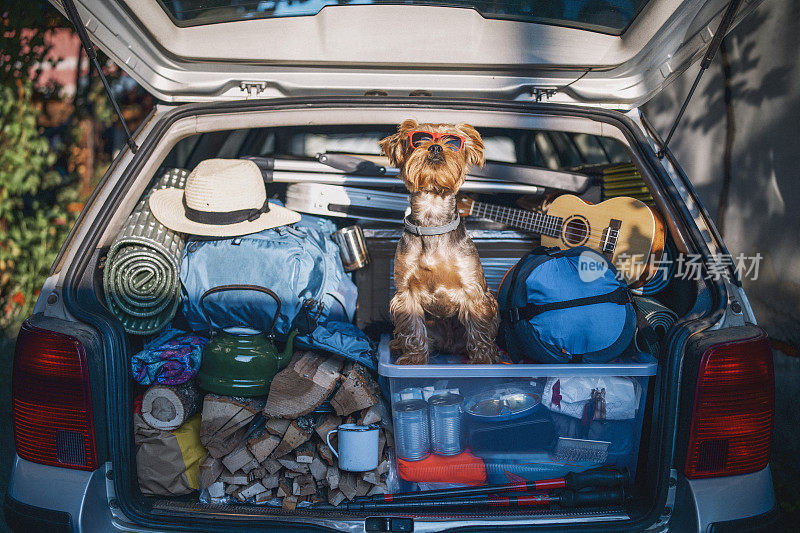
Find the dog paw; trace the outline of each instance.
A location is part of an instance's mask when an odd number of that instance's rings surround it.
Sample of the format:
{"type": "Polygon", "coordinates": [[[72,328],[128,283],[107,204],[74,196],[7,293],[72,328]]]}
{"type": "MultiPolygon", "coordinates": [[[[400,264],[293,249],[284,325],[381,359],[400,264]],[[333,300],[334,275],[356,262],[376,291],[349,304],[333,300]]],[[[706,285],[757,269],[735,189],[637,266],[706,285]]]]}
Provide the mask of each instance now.
{"type": "Polygon", "coordinates": [[[395,363],[399,365],[414,365],[427,364],[427,356],[423,355],[413,354],[405,354],[400,356],[396,359],[395,363]]]}

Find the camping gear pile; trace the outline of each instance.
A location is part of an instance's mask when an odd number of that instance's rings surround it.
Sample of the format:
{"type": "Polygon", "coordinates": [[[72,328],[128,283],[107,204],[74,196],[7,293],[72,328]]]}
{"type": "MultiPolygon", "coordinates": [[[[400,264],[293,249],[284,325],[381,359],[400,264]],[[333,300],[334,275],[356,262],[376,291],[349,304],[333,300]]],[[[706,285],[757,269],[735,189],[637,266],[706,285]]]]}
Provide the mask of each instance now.
{"type": "Polygon", "coordinates": [[[289,510],[306,507],[322,510],[435,509],[558,504],[562,506],[617,505],[625,500],[629,474],[634,477],[649,380],[656,372],[655,349],[644,329],[662,340],[677,315],[652,298],[633,297],[608,258],[589,248],[531,250],[526,235],[488,228],[473,234],[489,285],[499,289],[503,359],[518,364],[466,365],[461,355],[435,354],[428,365],[395,365],[388,349],[388,335],[368,335],[363,331],[388,319],[388,302],[393,290],[391,261],[402,228],[354,226],[336,218],[353,217],[401,223],[405,195],[350,188],[339,206],[342,187],[300,185],[287,188],[288,204],[316,215],[296,213],[267,198],[268,181],[252,160],[207,160],[190,173],[169,170],[143,198],[110,249],[103,276],[108,305],[130,334],[147,335],[142,350],[131,358],[131,375],[142,387],[134,415],[137,470],[142,494],[170,496],[199,492],[201,503],[270,505],[289,510]],[[537,490],[536,483],[555,492],[510,498],[505,491],[537,490]],[[575,476],[584,471],[591,480],[588,493],[575,476]],[[548,478],[571,479],[573,486],[552,484],[548,478]],[[391,212],[378,208],[378,198],[390,200],[391,212]],[[510,482],[527,483],[525,488],[508,489],[510,482]]]}
{"type": "MultiPolygon", "coordinates": [[[[338,228],[325,218],[302,216],[267,200],[262,174],[252,161],[210,160],[202,162],[188,177],[182,172],[168,173],[140,203],[131,220],[147,217],[151,233],[157,230],[172,239],[169,306],[147,326],[127,327],[130,333],[144,334],[158,331],[130,361],[134,380],[148,387],[137,404],[134,423],[139,485],[145,495],[178,495],[200,490],[202,499],[216,503],[233,502],[269,503],[291,509],[304,502],[327,502],[334,505],[353,498],[387,492],[392,452],[391,418],[371,369],[376,368],[369,339],[352,323],[358,292],[342,264],[340,247],[330,237],[338,228]],[[192,331],[166,327],[177,312],[192,331]],[[260,278],[272,288],[249,283],[260,278]],[[320,351],[295,350],[297,346],[320,351]]],[[[167,277],[143,264],[131,273],[120,252],[110,256],[104,279],[114,280],[123,270],[133,280],[141,302],[167,294],[153,286],[167,277]]],[[[132,228],[126,228],[111,249],[116,253],[127,241],[132,228]]],[[[116,286],[109,282],[106,295],[111,302],[116,286]]],[[[129,319],[109,303],[122,321],[129,319]]]]}

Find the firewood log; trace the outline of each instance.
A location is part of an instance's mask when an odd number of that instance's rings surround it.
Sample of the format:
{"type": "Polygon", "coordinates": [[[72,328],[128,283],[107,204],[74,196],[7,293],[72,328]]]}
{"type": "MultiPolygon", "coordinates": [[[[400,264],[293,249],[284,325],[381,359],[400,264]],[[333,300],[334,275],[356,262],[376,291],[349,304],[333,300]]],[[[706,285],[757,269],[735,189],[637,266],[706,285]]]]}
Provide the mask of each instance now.
{"type": "Polygon", "coordinates": [[[358,478],[354,473],[348,472],[340,472],[338,487],[344,494],[348,500],[352,500],[357,494],[357,486],[358,478]]]}
{"type": "Polygon", "coordinates": [[[329,465],[334,465],[336,462],[335,456],[333,454],[327,444],[321,443],[317,443],[317,451],[319,456],[329,465]]]}
{"type": "Polygon", "coordinates": [[[229,471],[234,472],[241,469],[246,473],[255,467],[251,465],[255,458],[243,444],[242,445],[227,455],[222,460],[222,462],[229,471]]]}
{"type": "Polygon", "coordinates": [[[216,481],[207,487],[208,493],[210,498],[215,499],[222,498],[225,494],[225,484],[221,481],[216,481]]]}
{"type": "Polygon", "coordinates": [[[276,458],[280,458],[310,439],[312,432],[309,428],[309,430],[303,429],[297,421],[292,421],[285,433],[282,440],[270,456],[276,458]]]}
{"type": "Polygon", "coordinates": [[[314,479],[311,475],[303,475],[295,478],[293,485],[293,490],[292,494],[298,496],[309,496],[316,493],[316,487],[314,479]]]}
{"type": "Polygon", "coordinates": [[[270,458],[263,462],[262,464],[269,474],[275,474],[284,467],[276,460],[270,458]]]}
{"type": "Polygon", "coordinates": [[[171,431],[181,426],[185,421],[199,410],[202,400],[202,393],[192,380],[181,385],[171,386],[155,384],[148,388],[142,399],[142,416],[146,423],[156,429],[171,431]]]}
{"type": "Polygon", "coordinates": [[[372,487],[367,494],[367,496],[372,496],[378,494],[385,494],[388,492],[385,484],[381,485],[380,484],[372,486],[372,487]]]}
{"type": "Polygon", "coordinates": [[[297,508],[298,498],[292,495],[288,495],[282,499],[282,508],[287,511],[293,511],[297,508]]]}
{"type": "Polygon", "coordinates": [[[246,445],[250,452],[259,463],[264,462],[280,443],[281,439],[273,434],[266,433],[259,437],[249,439],[246,445]]]}
{"type": "Polygon", "coordinates": [[[380,475],[388,473],[390,464],[390,461],[387,459],[383,459],[379,464],[375,471],[376,472],[380,475]]]}
{"type": "Polygon", "coordinates": [[[240,485],[234,484],[230,484],[225,486],[225,494],[230,495],[231,495],[237,490],[240,488],[240,485]]]}
{"type": "Polygon", "coordinates": [[[316,456],[314,456],[309,468],[312,475],[316,481],[320,481],[326,478],[327,471],[327,466],[323,460],[316,456]]]}
{"type": "Polygon", "coordinates": [[[271,500],[272,498],[272,490],[268,490],[256,495],[253,501],[257,504],[265,503],[271,500]]]}
{"type": "Polygon", "coordinates": [[[315,430],[317,434],[324,443],[329,432],[337,428],[341,423],[342,418],[333,414],[328,414],[321,423],[316,426],[315,430]]]}
{"type": "Polygon", "coordinates": [[[310,464],[313,460],[315,453],[315,446],[311,442],[307,441],[299,446],[295,451],[295,458],[298,463],[306,463],[310,464]]]}
{"type": "Polygon", "coordinates": [[[248,481],[251,482],[257,480],[259,480],[264,477],[268,473],[264,467],[257,467],[248,472],[247,471],[248,481]]]}
{"type": "Polygon", "coordinates": [[[224,471],[222,475],[220,476],[220,480],[229,485],[245,485],[249,482],[248,477],[245,473],[240,471],[232,473],[228,471],[224,471]]]}
{"type": "Polygon", "coordinates": [[[213,457],[220,458],[227,455],[240,445],[249,424],[260,409],[260,403],[255,401],[241,402],[232,398],[210,394],[207,394],[204,399],[200,432],[200,439],[202,443],[213,457]]]}
{"type": "Polygon", "coordinates": [[[326,471],[326,480],[328,485],[331,490],[339,488],[340,478],[340,474],[338,468],[334,466],[329,466],[326,471]]]}
{"type": "Polygon", "coordinates": [[[278,488],[279,484],[280,477],[276,474],[270,474],[262,478],[261,482],[264,487],[268,489],[274,489],[278,488]]]}
{"type": "Polygon", "coordinates": [[[368,408],[376,404],[380,398],[380,394],[378,385],[370,375],[368,370],[360,364],[354,364],[352,368],[346,375],[345,379],[334,396],[331,400],[331,404],[339,415],[348,415],[357,411],[368,408]]]}
{"type": "Polygon", "coordinates": [[[338,506],[346,497],[343,492],[337,489],[338,490],[332,490],[328,492],[328,502],[334,506],[338,506]]]}
{"type": "Polygon", "coordinates": [[[309,464],[305,463],[298,463],[298,462],[288,458],[279,458],[278,462],[282,465],[288,470],[302,474],[306,474],[310,472],[309,464]]]}
{"type": "Polygon", "coordinates": [[[377,485],[381,482],[380,475],[375,471],[369,471],[364,473],[360,476],[364,481],[369,483],[373,485],[377,485]]]}
{"type": "Polygon", "coordinates": [[[295,419],[310,412],[323,403],[336,386],[340,378],[339,370],[343,364],[340,359],[309,351],[295,353],[288,366],[277,374],[272,380],[268,397],[263,411],[265,416],[295,419]]]}
{"type": "Polygon", "coordinates": [[[281,438],[282,438],[289,426],[291,422],[291,420],[280,418],[270,418],[266,420],[265,426],[268,432],[281,438]]]}
{"type": "Polygon", "coordinates": [[[366,496],[370,489],[371,489],[372,485],[359,477],[357,477],[356,482],[356,496],[366,496]]]}
{"type": "Polygon", "coordinates": [[[199,488],[203,489],[209,487],[218,480],[223,471],[224,467],[221,460],[213,457],[209,454],[199,465],[199,488]]]}
{"type": "Polygon", "coordinates": [[[240,501],[244,501],[248,499],[266,491],[265,487],[259,481],[255,481],[239,489],[234,493],[234,497],[240,501]]]}
{"type": "Polygon", "coordinates": [[[279,483],[277,495],[279,497],[283,497],[288,496],[292,494],[292,487],[290,482],[285,479],[280,479],[279,483]]]}

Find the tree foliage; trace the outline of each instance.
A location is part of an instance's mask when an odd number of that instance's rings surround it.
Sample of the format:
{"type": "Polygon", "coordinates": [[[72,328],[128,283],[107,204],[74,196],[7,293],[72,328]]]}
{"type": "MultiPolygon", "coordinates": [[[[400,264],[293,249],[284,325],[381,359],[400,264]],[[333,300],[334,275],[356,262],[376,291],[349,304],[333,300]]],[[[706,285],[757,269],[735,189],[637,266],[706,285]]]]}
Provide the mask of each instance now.
{"type": "Polygon", "coordinates": [[[74,218],[67,205],[76,197],[73,189],[74,175],[56,169],[57,162],[66,149],[66,145],[53,145],[44,135],[40,122],[44,109],[42,96],[35,89],[40,65],[47,51],[44,38],[45,32],[60,23],[56,13],[43,2],[15,2],[1,9],[3,13],[3,44],[0,50],[0,327],[5,333],[31,310],[40,287],[74,218]]]}

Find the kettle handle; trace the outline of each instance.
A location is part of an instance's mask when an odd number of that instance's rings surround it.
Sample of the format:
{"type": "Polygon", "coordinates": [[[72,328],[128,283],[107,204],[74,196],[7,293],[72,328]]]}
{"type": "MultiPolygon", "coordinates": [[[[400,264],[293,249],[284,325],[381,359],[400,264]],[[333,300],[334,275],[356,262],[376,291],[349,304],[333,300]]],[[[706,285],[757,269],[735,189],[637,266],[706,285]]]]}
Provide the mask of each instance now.
{"type": "Polygon", "coordinates": [[[204,298],[209,295],[218,292],[237,290],[251,290],[264,293],[270,296],[276,301],[277,307],[270,328],[266,332],[269,336],[273,331],[281,309],[281,302],[278,296],[271,290],[265,287],[253,285],[238,284],[232,285],[224,285],[211,288],[202,294],[199,300],[199,305],[210,331],[212,331],[211,322],[208,317],[204,304],[204,298]]]}

